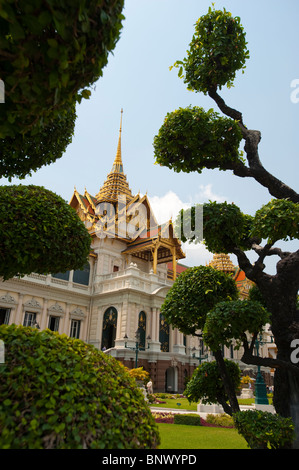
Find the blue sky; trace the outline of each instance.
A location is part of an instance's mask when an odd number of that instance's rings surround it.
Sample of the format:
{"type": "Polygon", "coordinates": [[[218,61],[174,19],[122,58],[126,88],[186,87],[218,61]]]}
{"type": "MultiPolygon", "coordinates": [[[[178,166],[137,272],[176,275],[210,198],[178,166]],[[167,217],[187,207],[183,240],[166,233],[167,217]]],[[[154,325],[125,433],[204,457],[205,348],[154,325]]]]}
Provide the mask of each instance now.
{"type": "MultiPolygon", "coordinates": [[[[195,105],[218,110],[213,101],[201,94],[188,92],[183,81],[178,78],[176,69],[170,71],[169,67],[176,61],[184,58],[193,34],[195,21],[207,11],[212,2],[203,0],[125,0],[125,19],[120,39],[89,100],[84,100],[77,108],[77,119],[74,138],[63,157],[55,163],[41,169],[31,177],[21,181],[13,179],[12,183],[35,184],[43,186],[70,200],[75,186],[82,193],[86,187],[93,196],[97,193],[111,168],[116,152],[121,108],[123,108],[122,152],[124,168],[133,193],[147,193],[158,218],[166,220],[171,216],[175,217],[180,207],[187,207],[192,203],[214,200],[233,202],[244,212],[252,214],[271,198],[266,190],[253,180],[237,178],[229,172],[206,170],[202,173],[179,174],[154,164],[153,140],[163,122],[165,115],[177,108],[195,105]]],[[[299,78],[298,54],[299,44],[299,0],[252,0],[247,2],[239,0],[214,1],[216,9],[226,8],[234,16],[240,16],[245,30],[250,56],[244,74],[238,73],[233,89],[223,89],[220,93],[229,105],[241,110],[246,127],[261,130],[260,157],[266,169],[294,188],[298,188],[298,143],[299,103],[291,102],[291,82],[299,78]]],[[[204,263],[213,257],[199,246],[186,249],[187,254],[186,265],[204,263]]],[[[7,180],[1,179],[0,184],[6,184],[7,180]]]]}

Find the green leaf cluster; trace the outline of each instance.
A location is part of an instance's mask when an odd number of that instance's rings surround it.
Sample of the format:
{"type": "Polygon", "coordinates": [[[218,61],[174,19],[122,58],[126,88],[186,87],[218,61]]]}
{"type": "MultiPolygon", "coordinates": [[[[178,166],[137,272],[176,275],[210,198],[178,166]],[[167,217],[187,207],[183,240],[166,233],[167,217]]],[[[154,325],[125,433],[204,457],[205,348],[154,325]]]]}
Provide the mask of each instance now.
{"type": "MultiPolygon", "coordinates": [[[[224,402],[228,401],[223,382],[220,374],[218,365],[216,361],[202,363],[194,372],[184,391],[185,396],[188,398],[189,402],[194,402],[198,403],[200,401],[204,404],[211,404],[224,402]]],[[[235,362],[225,359],[224,360],[228,374],[236,392],[240,385],[241,372],[239,367],[235,362]]]]}
{"type": "Polygon", "coordinates": [[[0,445],[2,449],[143,449],[157,448],[159,442],[159,434],[153,417],[140,391],[121,363],[82,341],[72,339],[49,330],[39,331],[32,328],[13,325],[0,325],[0,337],[5,343],[5,363],[0,365],[0,426],[1,430],[0,445]]]}
{"type": "Polygon", "coordinates": [[[235,349],[240,348],[244,339],[244,335],[248,333],[253,335],[258,333],[266,323],[270,322],[270,314],[259,302],[245,299],[227,302],[219,302],[212,310],[208,312],[203,330],[203,339],[210,349],[215,351],[221,349],[222,345],[230,347],[233,341],[235,349]]]}
{"type": "MultiPolygon", "coordinates": [[[[28,140],[36,136],[36,142],[40,141],[39,132],[46,132],[49,125],[58,120],[63,124],[65,114],[84,98],[90,98],[90,87],[103,75],[103,69],[107,64],[109,54],[114,48],[119,38],[122,25],[124,0],[116,0],[112,2],[97,0],[50,0],[46,3],[42,0],[26,1],[28,0],[6,0],[0,4],[0,36],[1,78],[5,84],[5,104],[1,106],[0,127],[0,140],[7,137],[14,138],[20,134],[28,134],[28,140]]],[[[72,129],[66,128],[70,137],[72,129]]]]}
{"type": "Polygon", "coordinates": [[[58,159],[61,158],[67,147],[71,143],[74,130],[76,117],[75,106],[72,108],[67,109],[65,113],[61,113],[61,117],[52,121],[47,125],[40,127],[38,134],[33,135],[29,132],[25,134],[20,133],[12,137],[7,137],[0,140],[0,177],[6,177],[10,180],[14,175],[22,179],[31,174],[43,166],[53,163],[58,159]]]}
{"type": "Polygon", "coordinates": [[[0,274],[6,279],[18,275],[29,274],[33,272],[44,274],[49,273],[64,272],[72,266],[72,269],[81,269],[86,263],[90,250],[91,238],[84,225],[73,208],[68,205],[60,196],[42,187],[31,185],[13,185],[9,186],[0,186],[0,274]]]}
{"type": "Polygon", "coordinates": [[[273,244],[278,240],[299,239],[299,204],[285,199],[272,199],[270,202],[263,206],[256,212],[251,230],[251,235],[266,239],[268,243],[273,244]]]}
{"type": "Polygon", "coordinates": [[[244,437],[251,449],[288,449],[292,447],[292,443],[295,437],[294,425],[291,418],[286,418],[279,415],[264,411],[256,410],[257,411],[248,410],[235,413],[233,416],[236,428],[240,434],[244,437]]]}
{"type": "Polygon", "coordinates": [[[222,117],[212,109],[206,111],[200,107],[190,107],[179,109],[167,114],[163,124],[154,139],[154,151],[156,163],[169,168],[177,172],[183,171],[188,172],[194,171],[201,173],[203,168],[227,170],[236,162],[242,164],[239,147],[242,137],[241,131],[236,121],[226,117],[222,117]]]}
{"type": "Polygon", "coordinates": [[[204,204],[203,215],[203,235],[207,249],[213,253],[232,253],[235,247],[238,247],[242,249],[247,249],[251,246],[248,243],[250,229],[252,221],[252,217],[241,212],[240,208],[233,203],[230,204],[226,202],[223,203],[211,202],[204,204]]]}
{"type": "Polygon", "coordinates": [[[175,230],[183,242],[190,242],[199,243],[203,241],[211,253],[232,253],[235,247],[247,250],[251,247],[249,238],[251,234],[251,230],[253,217],[242,213],[239,207],[233,203],[218,203],[214,201],[210,201],[209,203],[199,204],[185,210],[181,210],[175,222],[175,230]],[[202,219],[202,232],[195,227],[200,221],[196,219],[201,210],[203,215],[202,219]],[[186,230],[185,228],[191,227],[191,230],[186,230]]]}
{"type": "Polygon", "coordinates": [[[209,12],[199,18],[195,25],[195,32],[191,42],[187,51],[187,57],[181,61],[177,61],[174,65],[179,68],[179,76],[183,77],[183,70],[185,71],[184,82],[187,83],[189,89],[195,91],[200,91],[206,94],[212,89],[221,88],[226,84],[228,88],[232,86],[237,70],[244,70],[246,61],[249,57],[249,52],[247,48],[246,36],[239,17],[232,17],[231,13],[224,10],[213,10],[209,7],[209,12]]]}
{"type": "Polygon", "coordinates": [[[168,323],[177,328],[185,334],[192,335],[203,328],[205,323],[207,314],[218,302],[234,300],[238,298],[238,291],[234,280],[227,274],[208,266],[199,266],[188,269],[180,274],[167,294],[164,302],[161,308],[161,314],[165,316],[168,323]]]}

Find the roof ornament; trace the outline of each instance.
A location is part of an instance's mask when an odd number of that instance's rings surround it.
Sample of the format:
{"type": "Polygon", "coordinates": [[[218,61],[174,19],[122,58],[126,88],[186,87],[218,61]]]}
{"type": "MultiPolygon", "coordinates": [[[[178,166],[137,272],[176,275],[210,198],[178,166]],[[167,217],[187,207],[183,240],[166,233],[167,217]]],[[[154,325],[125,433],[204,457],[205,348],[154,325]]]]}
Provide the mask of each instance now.
{"type": "Polygon", "coordinates": [[[122,123],[122,119],[123,109],[121,109],[121,116],[120,123],[119,136],[117,150],[115,159],[113,164],[112,171],[113,172],[119,173],[123,173],[123,168],[121,152],[121,141],[122,123]]]}
{"type": "Polygon", "coordinates": [[[128,184],[126,176],[123,171],[123,167],[121,151],[121,143],[122,123],[122,119],[123,109],[121,109],[121,116],[120,123],[119,136],[117,150],[112,169],[108,175],[103,185],[100,190],[96,196],[97,203],[105,202],[114,203],[118,203],[120,198],[124,198],[127,202],[133,199],[133,196],[128,184]]]}

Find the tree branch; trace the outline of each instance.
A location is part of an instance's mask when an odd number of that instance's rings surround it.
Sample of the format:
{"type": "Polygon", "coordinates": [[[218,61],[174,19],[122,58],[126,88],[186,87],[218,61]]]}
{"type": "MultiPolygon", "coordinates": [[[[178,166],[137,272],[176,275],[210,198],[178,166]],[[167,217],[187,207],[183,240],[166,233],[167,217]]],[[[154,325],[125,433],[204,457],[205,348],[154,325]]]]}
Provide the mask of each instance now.
{"type": "Polygon", "coordinates": [[[253,242],[252,247],[252,248],[259,256],[263,256],[263,258],[267,256],[277,255],[278,256],[282,259],[286,257],[292,253],[290,252],[285,252],[281,250],[281,249],[277,247],[273,247],[272,248],[270,244],[265,245],[265,247],[263,247],[253,242]]]}
{"type": "Polygon", "coordinates": [[[245,143],[244,149],[247,155],[249,167],[239,168],[239,167],[233,172],[238,176],[244,176],[252,177],[263,186],[267,188],[270,194],[276,198],[283,199],[288,199],[295,203],[299,203],[299,195],[298,193],[268,172],[263,166],[260,161],[258,153],[258,146],[261,139],[261,132],[254,130],[248,130],[244,124],[243,121],[242,113],[235,109],[228,106],[220,95],[218,95],[217,90],[213,88],[209,91],[209,95],[216,103],[221,111],[226,115],[237,121],[242,133],[245,143]],[[237,174],[239,170],[241,174],[237,174]]]}
{"type": "Polygon", "coordinates": [[[247,351],[245,351],[241,359],[242,362],[249,365],[254,365],[267,367],[274,368],[281,368],[286,369],[293,373],[294,374],[299,377],[299,367],[298,367],[290,362],[288,362],[283,360],[271,358],[266,358],[258,356],[254,356],[253,353],[252,355],[248,349],[247,351]]]}

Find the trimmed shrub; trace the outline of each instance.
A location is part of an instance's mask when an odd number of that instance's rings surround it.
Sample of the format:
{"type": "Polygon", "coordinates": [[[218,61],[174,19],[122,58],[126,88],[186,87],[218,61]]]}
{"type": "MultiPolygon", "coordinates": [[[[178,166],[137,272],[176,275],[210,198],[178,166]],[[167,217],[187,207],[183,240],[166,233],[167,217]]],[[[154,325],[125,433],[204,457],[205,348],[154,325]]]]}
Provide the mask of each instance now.
{"type": "Polygon", "coordinates": [[[279,415],[268,412],[257,410],[249,410],[236,413],[233,416],[236,428],[240,434],[244,437],[251,449],[286,449],[291,448],[295,436],[294,431],[294,426],[291,418],[284,418],[279,415]]]}
{"type": "Polygon", "coordinates": [[[5,346],[5,363],[0,365],[0,429],[2,430],[0,438],[0,449],[78,449],[82,448],[101,449],[121,449],[156,448],[159,443],[159,434],[153,417],[139,389],[120,362],[80,340],[76,340],[47,330],[39,331],[33,328],[11,325],[1,325],[0,336],[5,346]]]}
{"type": "Polygon", "coordinates": [[[199,415],[189,414],[175,414],[174,417],[174,424],[190,425],[199,426],[201,425],[201,419],[199,415]]]}
{"type": "Polygon", "coordinates": [[[75,211],[65,200],[53,192],[42,187],[34,185],[9,185],[0,187],[0,275],[6,280],[16,275],[22,276],[33,272],[41,274],[64,272],[70,269],[81,269],[86,264],[90,250],[91,238],[87,230],[75,211]]]}
{"type": "Polygon", "coordinates": [[[217,414],[219,415],[208,414],[206,418],[206,422],[209,424],[212,424],[216,426],[223,427],[230,427],[230,428],[234,427],[234,422],[232,417],[226,414],[217,414]]]}

